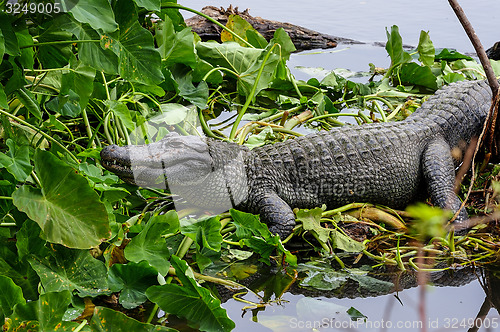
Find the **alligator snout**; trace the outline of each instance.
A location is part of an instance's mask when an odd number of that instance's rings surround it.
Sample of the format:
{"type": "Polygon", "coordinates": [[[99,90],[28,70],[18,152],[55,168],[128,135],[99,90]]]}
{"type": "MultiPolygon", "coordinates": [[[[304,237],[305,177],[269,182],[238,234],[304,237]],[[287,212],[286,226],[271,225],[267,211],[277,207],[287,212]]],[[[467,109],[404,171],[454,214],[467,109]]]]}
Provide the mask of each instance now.
{"type": "Polygon", "coordinates": [[[104,167],[109,170],[113,170],[115,165],[124,166],[130,166],[130,154],[127,147],[121,147],[117,145],[109,145],[101,150],[100,157],[101,155],[101,162],[104,167]]]}

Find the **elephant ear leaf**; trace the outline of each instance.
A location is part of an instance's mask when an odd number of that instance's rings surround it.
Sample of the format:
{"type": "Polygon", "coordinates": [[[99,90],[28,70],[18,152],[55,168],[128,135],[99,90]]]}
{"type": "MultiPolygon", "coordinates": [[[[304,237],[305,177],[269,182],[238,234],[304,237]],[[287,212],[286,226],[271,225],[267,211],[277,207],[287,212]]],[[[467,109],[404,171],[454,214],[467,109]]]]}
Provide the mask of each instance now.
{"type": "Polygon", "coordinates": [[[71,248],[86,249],[96,246],[111,235],[108,219],[108,215],[96,192],[90,188],[87,180],[72,168],[47,151],[37,150],[35,157],[35,170],[40,180],[41,190],[27,185],[23,185],[13,193],[13,203],[21,211],[26,213],[28,217],[38,223],[44,234],[45,239],[50,242],[64,245],[71,248]]]}

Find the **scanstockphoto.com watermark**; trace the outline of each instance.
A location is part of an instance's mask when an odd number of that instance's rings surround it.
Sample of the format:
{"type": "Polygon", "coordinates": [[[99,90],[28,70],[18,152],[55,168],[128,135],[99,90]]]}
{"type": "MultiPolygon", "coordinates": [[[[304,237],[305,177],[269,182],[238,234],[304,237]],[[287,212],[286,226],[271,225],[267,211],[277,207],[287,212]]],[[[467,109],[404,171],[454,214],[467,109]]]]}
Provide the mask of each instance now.
{"type": "Polygon", "coordinates": [[[395,321],[382,319],[378,320],[361,319],[355,320],[340,320],[333,318],[324,318],[320,320],[301,320],[297,318],[290,319],[289,326],[292,329],[323,330],[336,329],[334,330],[354,329],[367,330],[392,329],[396,330],[413,329],[421,329],[425,327],[429,329],[469,329],[475,327],[483,327],[487,329],[495,329],[499,327],[500,321],[498,317],[491,318],[487,317],[483,319],[471,318],[440,318],[430,319],[425,322],[420,320],[399,320],[395,321]]]}

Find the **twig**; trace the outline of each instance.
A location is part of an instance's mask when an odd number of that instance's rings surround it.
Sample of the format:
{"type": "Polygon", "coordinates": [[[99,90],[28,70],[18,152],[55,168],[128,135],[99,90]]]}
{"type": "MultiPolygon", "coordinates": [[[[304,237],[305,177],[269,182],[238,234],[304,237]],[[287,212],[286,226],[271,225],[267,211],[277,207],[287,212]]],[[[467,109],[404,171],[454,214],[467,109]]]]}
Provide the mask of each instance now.
{"type": "Polygon", "coordinates": [[[493,94],[493,97],[497,95],[499,88],[499,84],[496,78],[492,68],[490,62],[482,45],[471,24],[467,18],[465,13],[461,7],[456,0],[449,0],[450,5],[454,11],[456,15],[463,27],[476,51],[476,52],[483,67],[493,94]]]}

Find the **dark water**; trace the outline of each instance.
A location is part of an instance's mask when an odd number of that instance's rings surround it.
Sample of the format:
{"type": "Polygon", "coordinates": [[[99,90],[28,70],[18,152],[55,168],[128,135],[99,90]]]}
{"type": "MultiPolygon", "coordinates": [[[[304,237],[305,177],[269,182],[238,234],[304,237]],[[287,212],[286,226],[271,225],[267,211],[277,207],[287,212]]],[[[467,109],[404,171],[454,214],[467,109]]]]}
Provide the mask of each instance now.
{"type": "MultiPolygon", "coordinates": [[[[273,0],[194,0],[178,2],[184,5],[199,10],[206,5],[227,7],[230,3],[242,10],[249,8],[252,15],[299,25],[332,35],[363,41],[366,45],[341,45],[335,49],[323,51],[311,51],[292,55],[289,65],[298,79],[313,77],[321,78],[328,71],[338,68],[344,68],[354,71],[368,71],[370,62],[379,67],[388,67],[389,61],[384,48],[373,46],[372,42],[385,42],[387,26],[398,25],[405,44],[416,45],[421,30],[429,31],[436,48],[448,47],[472,54],[473,49],[466,35],[446,0],[400,0],[396,1],[378,0],[355,1],[337,0],[311,0],[307,1],[273,0]],[[313,69],[319,67],[325,70],[313,69]]],[[[425,331],[418,321],[419,289],[413,288],[399,293],[400,302],[392,295],[361,299],[319,299],[329,304],[355,308],[367,316],[372,325],[364,325],[346,329],[338,329],[331,324],[316,331],[425,331]]],[[[426,294],[426,307],[427,321],[423,322],[426,331],[467,331],[463,323],[475,318],[486,295],[477,280],[461,288],[447,287],[428,287],[426,294]]],[[[286,302],[270,306],[253,318],[250,311],[242,317],[242,309],[246,304],[231,300],[224,304],[230,317],[237,323],[236,331],[315,331],[303,321],[301,326],[298,318],[303,307],[299,305],[304,296],[285,294],[283,298],[286,302]],[[289,324],[271,329],[265,327],[284,319],[289,324]]],[[[461,0],[460,3],[468,16],[486,49],[500,39],[500,0],[461,0]]],[[[486,319],[493,326],[500,323],[500,315],[493,308],[486,319]]],[[[500,331],[500,327],[481,327],[479,331],[500,331]]],[[[309,323],[313,323],[316,318],[312,314],[309,323]]]]}

